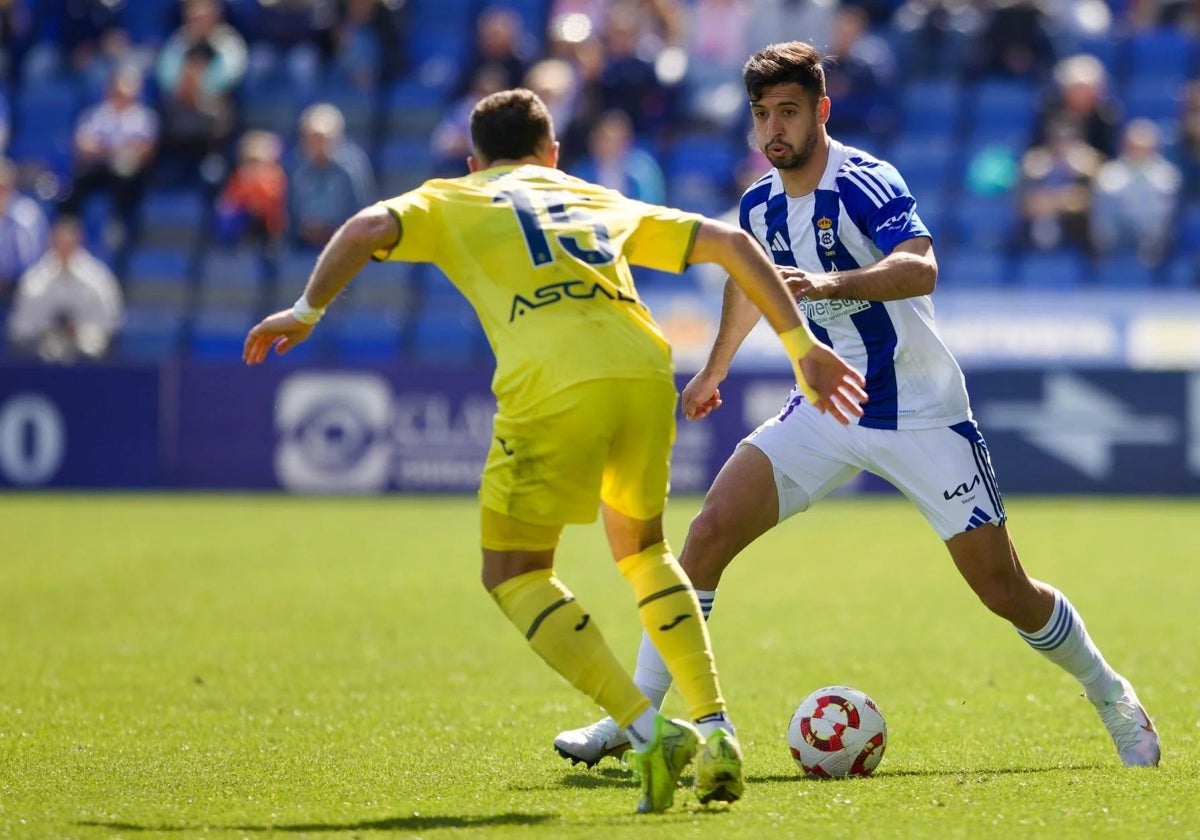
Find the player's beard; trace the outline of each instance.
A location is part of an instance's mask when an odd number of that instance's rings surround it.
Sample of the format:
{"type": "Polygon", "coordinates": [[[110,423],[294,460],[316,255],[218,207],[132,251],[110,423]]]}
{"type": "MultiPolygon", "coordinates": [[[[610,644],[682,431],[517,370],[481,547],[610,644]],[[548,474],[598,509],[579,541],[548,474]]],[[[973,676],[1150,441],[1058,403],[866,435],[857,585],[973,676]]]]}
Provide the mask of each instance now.
{"type": "Polygon", "coordinates": [[[798,152],[788,144],[780,140],[773,140],[763,144],[762,151],[774,168],[782,170],[802,169],[811,159],[816,149],[818,141],[818,133],[815,127],[804,137],[802,146],[798,152]],[[789,154],[780,156],[773,155],[766,150],[773,145],[781,145],[791,150],[789,154]]]}

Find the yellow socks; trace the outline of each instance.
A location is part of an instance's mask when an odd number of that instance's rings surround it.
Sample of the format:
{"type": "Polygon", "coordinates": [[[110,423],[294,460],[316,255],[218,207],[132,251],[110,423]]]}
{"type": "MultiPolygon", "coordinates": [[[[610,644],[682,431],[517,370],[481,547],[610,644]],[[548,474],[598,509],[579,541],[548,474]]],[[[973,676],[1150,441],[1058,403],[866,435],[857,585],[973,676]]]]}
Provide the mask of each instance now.
{"type": "Polygon", "coordinates": [[[689,709],[690,719],[695,720],[725,711],[708,634],[695,593],[665,542],[660,542],[635,555],[623,559],[618,564],[621,573],[634,589],[642,622],[651,640],[665,662],[689,709]]]}
{"type": "Polygon", "coordinates": [[[594,700],[624,729],[651,705],[612,653],[595,624],[566,588],[546,569],[526,573],[507,580],[490,592],[501,610],[525,636],[530,645],[553,669],[594,700]]]}

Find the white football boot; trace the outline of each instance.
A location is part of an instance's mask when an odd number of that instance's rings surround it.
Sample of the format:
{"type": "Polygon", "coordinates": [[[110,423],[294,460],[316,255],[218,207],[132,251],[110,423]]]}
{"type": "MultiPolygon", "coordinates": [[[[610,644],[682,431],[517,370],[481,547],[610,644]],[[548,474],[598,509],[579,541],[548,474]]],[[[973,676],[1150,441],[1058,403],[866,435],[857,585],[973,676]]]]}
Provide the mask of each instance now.
{"type": "Polygon", "coordinates": [[[554,739],[554,746],[559,755],[575,764],[582,762],[591,768],[606,756],[619,757],[630,748],[628,735],[610,716],[590,725],[579,729],[563,731],[554,739]]]}
{"type": "Polygon", "coordinates": [[[1119,681],[1123,691],[1119,697],[1111,701],[1094,702],[1095,707],[1114,741],[1123,764],[1127,766],[1157,766],[1160,760],[1160,739],[1153,723],[1140,703],[1132,685],[1122,676],[1119,681]]]}

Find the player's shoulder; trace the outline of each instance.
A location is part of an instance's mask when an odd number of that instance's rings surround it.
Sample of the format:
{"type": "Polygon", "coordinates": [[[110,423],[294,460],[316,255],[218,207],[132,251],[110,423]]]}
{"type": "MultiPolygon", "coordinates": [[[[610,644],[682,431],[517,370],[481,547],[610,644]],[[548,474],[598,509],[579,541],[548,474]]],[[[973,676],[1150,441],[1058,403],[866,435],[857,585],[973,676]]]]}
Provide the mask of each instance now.
{"type": "Polygon", "coordinates": [[[893,164],[864,150],[838,143],[830,153],[838,155],[839,159],[833,173],[838,191],[844,195],[863,195],[877,205],[908,193],[908,189],[901,175],[893,164]]]}
{"type": "Polygon", "coordinates": [[[428,179],[404,192],[383,201],[385,202],[410,200],[415,198],[434,199],[451,197],[472,189],[466,182],[470,175],[450,178],[440,177],[428,179]]]}
{"type": "Polygon", "coordinates": [[[865,150],[855,147],[836,143],[830,154],[838,154],[839,160],[836,170],[836,174],[840,179],[863,173],[868,173],[886,178],[898,173],[895,166],[885,159],[865,150]]]}

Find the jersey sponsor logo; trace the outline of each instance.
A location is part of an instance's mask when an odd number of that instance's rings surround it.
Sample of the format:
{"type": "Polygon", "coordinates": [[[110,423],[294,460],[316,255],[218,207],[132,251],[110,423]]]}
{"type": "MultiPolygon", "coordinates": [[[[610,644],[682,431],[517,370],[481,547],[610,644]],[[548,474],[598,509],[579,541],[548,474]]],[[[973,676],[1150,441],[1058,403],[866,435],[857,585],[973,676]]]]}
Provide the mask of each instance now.
{"type": "Polygon", "coordinates": [[[870,308],[870,301],[833,299],[817,301],[811,301],[805,298],[801,298],[798,303],[807,318],[811,322],[823,327],[839,320],[870,308]]]}
{"type": "Polygon", "coordinates": [[[979,476],[975,475],[973,480],[969,483],[960,483],[953,491],[945,490],[943,492],[944,499],[948,501],[952,499],[961,497],[971,492],[979,484],[981,480],[979,476]]]}
{"type": "Polygon", "coordinates": [[[834,249],[836,241],[832,220],[827,217],[822,217],[816,221],[817,237],[818,244],[823,248],[827,250],[834,249]]]}
{"type": "Polygon", "coordinates": [[[626,294],[619,289],[611,290],[598,282],[590,284],[576,279],[544,285],[535,290],[530,298],[520,295],[514,295],[510,312],[510,322],[532,310],[568,299],[585,300],[601,297],[606,299],[630,303],[638,303],[637,299],[626,294]]]}
{"type": "Polygon", "coordinates": [[[900,230],[906,228],[911,221],[915,209],[911,207],[910,208],[881,222],[877,227],[879,231],[893,229],[900,230]]]}
{"type": "Polygon", "coordinates": [[[781,231],[776,231],[770,241],[770,250],[773,252],[787,253],[791,250],[781,231]]]}

